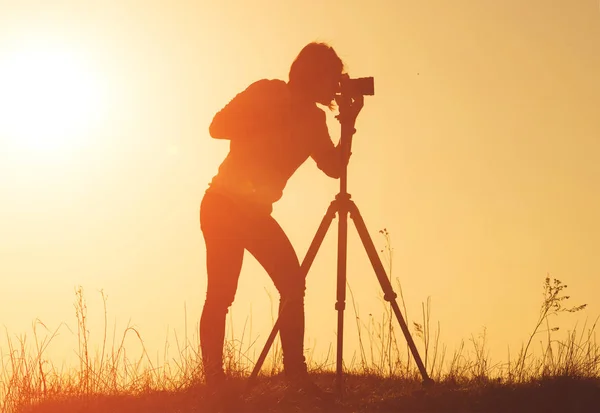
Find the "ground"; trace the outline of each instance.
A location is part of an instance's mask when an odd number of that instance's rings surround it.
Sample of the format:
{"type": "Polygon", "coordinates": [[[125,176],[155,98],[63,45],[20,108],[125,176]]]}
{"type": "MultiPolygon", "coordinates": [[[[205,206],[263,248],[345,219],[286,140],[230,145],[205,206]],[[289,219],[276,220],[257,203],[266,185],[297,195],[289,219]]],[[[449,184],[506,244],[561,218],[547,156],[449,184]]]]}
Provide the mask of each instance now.
{"type": "MultiPolygon", "coordinates": [[[[146,392],[140,395],[104,395],[85,397],[75,397],[43,403],[23,409],[23,413],[71,413],[80,412],[93,413],[100,412],[123,413],[128,412],[163,413],[244,412],[250,413],[259,412],[333,412],[337,413],[388,412],[427,412],[436,413],[465,412],[562,412],[575,413],[600,412],[600,379],[554,378],[519,384],[509,384],[487,380],[483,382],[472,381],[459,383],[448,380],[426,388],[417,380],[397,379],[363,375],[345,375],[343,398],[333,397],[332,401],[324,401],[288,391],[281,377],[261,378],[252,390],[242,395],[246,380],[238,379],[239,397],[233,393],[225,399],[228,403],[220,407],[210,404],[206,396],[206,388],[201,384],[193,385],[179,391],[165,392],[146,392]]],[[[333,374],[316,375],[317,384],[335,394],[333,374]]]]}

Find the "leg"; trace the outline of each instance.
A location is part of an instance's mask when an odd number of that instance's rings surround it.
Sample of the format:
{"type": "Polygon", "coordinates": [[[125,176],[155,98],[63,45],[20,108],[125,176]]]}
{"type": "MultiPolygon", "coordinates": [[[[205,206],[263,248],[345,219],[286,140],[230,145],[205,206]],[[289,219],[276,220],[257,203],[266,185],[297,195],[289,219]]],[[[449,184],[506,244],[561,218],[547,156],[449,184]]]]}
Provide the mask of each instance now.
{"type": "Polygon", "coordinates": [[[278,223],[271,216],[263,215],[255,218],[252,225],[253,233],[248,235],[248,240],[245,245],[248,250],[259,262],[265,269],[273,281],[280,294],[280,334],[282,344],[284,367],[287,375],[306,375],[306,365],[303,352],[305,320],[304,307],[305,279],[304,274],[301,274],[299,261],[291,243],[278,223]],[[285,304],[285,312],[281,312],[285,304]]]}
{"type": "MultiPolygon", "coordinates": [[[[337,209],[337,202],[333,201],[330,205],[325,215],[320,224],[303,261],[300,268],[301,276],[305,278],[314,260],[334,217],[335,217],[337,209]]],[[[280,328],[281,322],[279,317],[278,317],[271,331],[249,378],[246,388],[248,391],[254,384],[255,380],[278,333],[280,328]]],[[[283,304],[279,314],[286,310],[287,306],[283,304]]]]}
{"type": "Polygon", "coordinates": [[[235,210],[221,199],[207,194],[202,203],[200,217],[202,230],[206,244],[208,284],[206,298],[200,322],[200,337],[203,362],[207,382],[218,381],[224,376],[223,369],[223,350],[227,312],[233,302],[242,265],[244,249],[239,229],[235,224],[235,210]]]}

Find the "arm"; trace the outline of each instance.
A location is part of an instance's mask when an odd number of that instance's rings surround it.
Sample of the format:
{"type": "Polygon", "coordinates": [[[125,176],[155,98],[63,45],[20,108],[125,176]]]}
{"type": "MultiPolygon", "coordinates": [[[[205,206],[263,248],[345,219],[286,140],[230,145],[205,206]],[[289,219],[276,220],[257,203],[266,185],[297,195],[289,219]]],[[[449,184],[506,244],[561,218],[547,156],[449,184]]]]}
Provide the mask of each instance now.
{"type": "MultiPolygon", "coordinates": [[[[313,152],[311,155],[317,163],[318,167],[322,170],[329,176],[336,179],[340,177],[348,162],[351,152],[344,154],[342,152],[341,142],[336,146],[332,143],[327,130],[325,113],[319,109],[319,114],[316,128],[317,132],[313,152]]],[[[360,95],[352,97],[336,97],[336,101],[340,107],[340,114],[335,117],[342,123],[342,133],[348,133],[352,135],[356,132],[354,125],[355,121],[363,106],[364,102],[364,96],[360,95]],[[345,125],[352,129],[345,131],[344,128],[345,125]]]]}
{"type": "Polygon", "coordinates": [[[321,110],[319,110],[319,120],[317,124],[313,144],[313,149],[311,153],[311,156],[315,161],[319,169],[320,169],[328,176],[335,179],[340,178],[343,166],[341,148],[340,144],[334,145],[330,137],[327,127],[325,113],[321,110]]]}

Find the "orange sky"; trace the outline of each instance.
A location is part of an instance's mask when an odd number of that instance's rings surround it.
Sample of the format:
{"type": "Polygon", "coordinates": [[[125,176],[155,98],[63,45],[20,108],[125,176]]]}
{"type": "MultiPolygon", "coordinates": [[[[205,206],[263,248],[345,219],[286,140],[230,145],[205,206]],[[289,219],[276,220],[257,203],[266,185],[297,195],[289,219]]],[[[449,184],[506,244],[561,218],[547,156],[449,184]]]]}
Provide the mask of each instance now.
{"type": "MultiPolygon", "coordinates": [[[[184,335],[184,303],[187,309],[188,335],[194,335],[206,289],[203,242],[197,221],[200,196],[228,150],[226,142],[209,139],[208,125],[214,113],[251,82],[261,78],[286,78],[290,63],[303,45],[314,40],[330,42],[344,59],[352,76],[374,76],[376,95],[367,99],[358,121],[349,173],[349,188],[379,248],[385,247],[379,228],[388,228],[394,249],[393,277],[401,279],[411,320],[417,319],[422,301],[432,297],[432,318],[442,325],[442,341],[450,348],[487,328],[489,345],[496,359],[505,358],[508,344],[516,352],[537,319],[542,283],[547,273],[568,283],[572,304],[588,303],[586,312],[562,317],[566,328],[598,316],[600,221],[600,120],[600,7],[597,1],[434,1],[418,3],[403,1],[329,1],[281,2],[205,1],[166,3],[158,1],[40,2],[0,0],[0,85],[27,84],[37,76],[72,88],[71,77],[53,78],[43,61],[19,76],[8,70],[20,54],[66,57],[94,93],[60,96],[54,87],[48,96],[31,95],[34,110],[15,112],[14,98],[0,91],[0,223],[0,322],[11,334],[26,334],[37,316],[53,329],[64,321],[74,330],[74,287],[82,284],[88,297],[92,340],[101,340],[103,313],[98,289],[107,292],[109,319],[121,331],[129,321],[137,326],[152,354],[162,351],[168,331],[184,335]],[[76,121],[79,129],[69,135],[43,115],[70,103],[62,113],[63,125],[76,121]],[[91,108],[83,121],[79,110],[85,102],[91,108]],[[22,132],[33,124],[38,132],[33,137],[22,132]],[[27,120],[14,122],[14,112],[27,120]]],[[[325,211],[338,189],[338,182],[323,176],[310,159],[291,180],[274,212],[302,258],[325,211]]],[[[335,240],[333,227],[310,273],[307,294],[307,339],[319,359],[335,341],[335,240]]],[[[240,334],[251,310],[253,335],[262,343],[271,325],[269,294],[277,294],[265,272],[247,255],[233,312],[234,329],[240,334]]],[[[348,277],[363,321],[380,316],[379,287],[352,229],[348,277]]],[[[75,339],[66,329],[50,352],[58,360],[72,356],[75,339]]],[[[355,349],[354,315],[349,304],[347,314],[347,351],[355,349]]],[[[330,132],[336,140],[339,127],[330,113],[330,132]]]]}

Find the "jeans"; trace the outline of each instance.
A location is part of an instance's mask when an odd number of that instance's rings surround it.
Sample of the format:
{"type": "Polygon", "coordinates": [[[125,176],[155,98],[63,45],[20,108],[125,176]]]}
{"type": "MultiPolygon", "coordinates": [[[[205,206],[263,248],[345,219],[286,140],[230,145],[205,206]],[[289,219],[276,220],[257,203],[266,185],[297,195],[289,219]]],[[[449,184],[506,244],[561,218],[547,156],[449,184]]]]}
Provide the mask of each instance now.
{"type": "Polygon", "coordinates": [[[306,373],[306,365],[303,353],[304,329],[304,309],[305,277],[301,274],[299,261],[290,241],[280,226],[270,214],[263,211],[256,210],[242,202],[235,202],[225,196],[207,191],[202,201],[200,211],[200,222],[206,246],[208,284],[206,296],[200,322],[200,337],[202,357],[207,381],[212,377],[223,376],[223,351],[226,319],[226,315],[234,299],[241,270],[244,252],[248,250],[264,268],[274,283],[280,295],[280,335],[286,376],[306,373]],[[286,307],[285,312],[281,312],[284,302],[286,307]]]}

